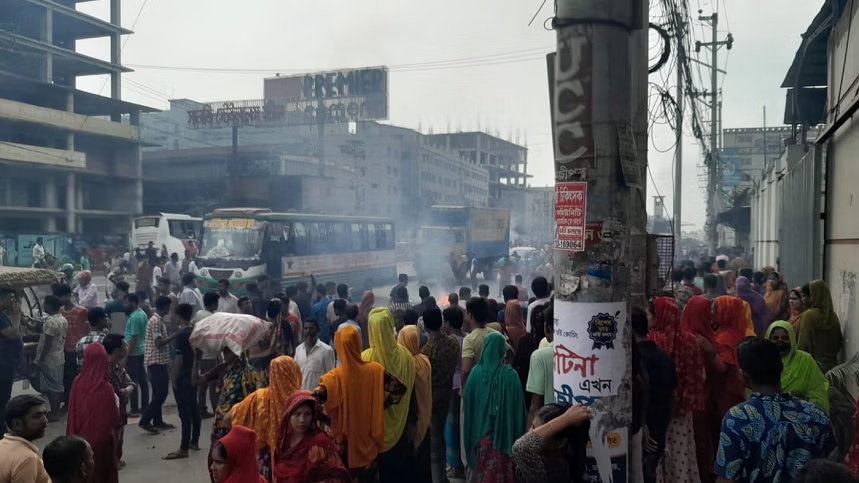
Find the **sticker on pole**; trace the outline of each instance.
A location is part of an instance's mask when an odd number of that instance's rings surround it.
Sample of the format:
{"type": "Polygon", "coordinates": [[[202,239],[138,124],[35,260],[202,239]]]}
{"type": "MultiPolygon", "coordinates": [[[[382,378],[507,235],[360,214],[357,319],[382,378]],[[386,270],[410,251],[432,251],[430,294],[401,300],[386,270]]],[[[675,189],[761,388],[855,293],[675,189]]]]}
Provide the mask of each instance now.
{"type": "Polygon", "coordinates": [[[556,402],[589,406],[601,398],[616,395],[622,382],[626,366],[626,354],[622,338],[626,320],[626,302],[610,303],[592,303],[556,301],[554,306],[556,322],[553,346],[554,350],[554,384],[556,402]]]}
{"type": "Polygon", "coordinates": [[[555,249],[578,252],[585,251],[585,229],[587,197],[587,182],[565,182],[556,184],[555,191],[555,222],[556,228],[555,249]]]}

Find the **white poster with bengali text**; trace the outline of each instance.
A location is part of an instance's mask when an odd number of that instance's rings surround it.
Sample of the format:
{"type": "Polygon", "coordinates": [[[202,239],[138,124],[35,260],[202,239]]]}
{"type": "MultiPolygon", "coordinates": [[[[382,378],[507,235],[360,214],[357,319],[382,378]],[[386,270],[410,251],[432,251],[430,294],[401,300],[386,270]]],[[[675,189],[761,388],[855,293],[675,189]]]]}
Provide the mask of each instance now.
{"type": "Polygon", "coordinates": [[[626,302],[594,303],[555,301],[554,370],[554,380],[555,400],[560,403],[589,406],[600,398],[617,394],[626,369],[626,354],[622,338],[627,316],[626,302]]]}
{"type": "MultiPolygon", "coordinates": [[[[554,368],[554,386],[556,403],[591,406],[601,398],[617,395],[622,383],[627,363],[627,355],[623,340],[624,328],[627,322],[626,302],[592,303],[555,301],[554,368]]],[[[627,481],[628,467],[627,453],[629,444],[627,428],[607,429],[598,422],[600,415],[596,414],[590,426],[590,441],[587,453],[588,458],[585,481],[593,483],[610,483],[627,481]]]]}

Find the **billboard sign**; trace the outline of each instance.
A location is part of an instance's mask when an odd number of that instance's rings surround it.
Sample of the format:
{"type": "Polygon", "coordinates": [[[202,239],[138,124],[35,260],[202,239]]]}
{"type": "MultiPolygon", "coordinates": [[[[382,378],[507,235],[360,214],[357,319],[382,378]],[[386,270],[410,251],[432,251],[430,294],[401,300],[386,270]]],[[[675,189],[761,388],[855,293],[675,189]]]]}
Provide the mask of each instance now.
{"type": "Polygon", "coordinates": [[[722,171],[722,189],[731,190],[738,187],[742,182],[742,163],[743,159],[738,148],[725,148],[720,152],[720,156],[722,171]]]}
{"type": "Polygon", "coordinates": [[[375,120],[386,120],[388,116],[388,70],[385,66],[270,78],[264,80],[264,98],[254,100],[224,101],[205,104],[198,109],[188,111],[188,125],[192,128],[214,128],[254,126],[305,125],[323,123],[342,123],[375,120]]]}

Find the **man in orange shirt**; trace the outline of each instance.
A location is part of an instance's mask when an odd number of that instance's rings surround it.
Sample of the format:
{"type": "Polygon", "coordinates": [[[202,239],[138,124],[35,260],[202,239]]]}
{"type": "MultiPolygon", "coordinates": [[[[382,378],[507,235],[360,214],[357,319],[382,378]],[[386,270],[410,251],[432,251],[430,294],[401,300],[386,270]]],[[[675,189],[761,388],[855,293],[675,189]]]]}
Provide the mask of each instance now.
{"type": "Polygon", "coordinates": [[[68,285],[56,285],[52,293],[61,300],[62,306],[59,313],[68,321],[68,328],[64,344],[65,362],[63,375],[64,397],[64,402],[68,404],[71,387],[80,370],[78,365],[76,347],[81,338],[87,335],[90,330],[88,318],[88,310],[74,302],[71,289],[68,285]]]}

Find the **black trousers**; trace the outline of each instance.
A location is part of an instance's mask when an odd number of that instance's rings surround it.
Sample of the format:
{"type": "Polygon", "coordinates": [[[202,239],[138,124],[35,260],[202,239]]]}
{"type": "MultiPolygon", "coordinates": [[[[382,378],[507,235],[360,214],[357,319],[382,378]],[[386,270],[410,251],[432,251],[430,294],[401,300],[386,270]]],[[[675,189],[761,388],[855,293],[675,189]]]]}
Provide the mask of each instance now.
{"type": "Polygon", "coordinates": [[[197,403],[196,396],[196,391],[189,380],[184,380],[179,379],[173,387],[173,392],[181,422],[181,439],[180,450],[188,450],[191,444],[199,446],[199,441],[201,429],[201,420],[200,407],[197,403]]]}
{"type": "Polygon", "coordinates": [[[140,423],[142,425],[152,424],[156,426],[164,424],[162,413],[163,404],[166,401],[169,389],[169,382],[168,365],[151,365],[147,368],[149,377],[152,385],[152,399],[143,414],[140,423]]]}
{"type": "Polygon", "coordinates": [[[135,384],[135,388],[130,397],[131,412],[138,413],[146,409],[149,403],[149,385],[147,379],[146,371],[144,367],[144,355],[138,356],[129,356],[127,359],[127,371],[130,377],[135,384]]]}
{"type": "Polygon", "coordinates": [[[11,398],[11,396],[14,380],[14,368],[8,368],[4,367],[0,369],[0,423],[0,439],[2,439],[6,432],[6,426],[5,422],[6,418],[6,406],[11,398]]]}
{"type": "Polygon", "coordinates": [[[63,401],[68,405],[72,385],[79,372],[79,368],[77,362],[77,353],[73,351],[71,352],[65,352],[65,361],[63,375],[64,397],[63,401]]]}

